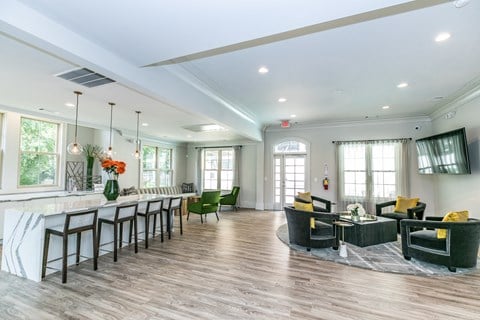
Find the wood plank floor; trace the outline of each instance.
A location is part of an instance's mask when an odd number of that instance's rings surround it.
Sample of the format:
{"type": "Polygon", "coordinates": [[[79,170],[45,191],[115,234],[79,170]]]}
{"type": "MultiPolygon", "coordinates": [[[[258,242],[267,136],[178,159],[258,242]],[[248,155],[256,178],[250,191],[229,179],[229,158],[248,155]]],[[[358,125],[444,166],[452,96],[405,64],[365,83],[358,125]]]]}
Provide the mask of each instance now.
{"type": "Polygon", "coordinates": [[[184,235],[180,236],[177,229],[171,240],[151,242],[151,247],[146,250],[141,245],[138,254],[133,254],[133,248],[123,248],[117,263],[113,263],[111,254],[99,258],[99,271],[93,271],[90,261],[68,269],[68,283],[62,286],[60,273],[51,274],[44,282],[37,283],[0,272],[0,319],[214,319],[464,319],[480,319],[480,273],[445,277],[421,277],[375,272],[323,261],[291,250],[276,238],[275,231],[285,220],[283,212],[241,210],[237,212],[222,212],[218,224],[213,214],[203,226],[195,214],[184,226],[184,235]]]}

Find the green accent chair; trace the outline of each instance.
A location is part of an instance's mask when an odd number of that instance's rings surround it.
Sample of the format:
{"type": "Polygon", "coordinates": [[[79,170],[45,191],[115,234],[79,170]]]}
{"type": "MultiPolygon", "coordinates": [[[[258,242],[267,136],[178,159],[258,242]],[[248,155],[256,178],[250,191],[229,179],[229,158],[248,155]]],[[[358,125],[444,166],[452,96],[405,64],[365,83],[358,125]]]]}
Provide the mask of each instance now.
{"type": "Polygon", "coordinates": [[[199,214],[201,218],[201,222],[203,223],[203,216],[205,213],[205,221],[206,219],[206,214],[211,213],[215,213],[216,217],[219,222],[218,211],[220,199],[220,191],[206,191],[202,193],[202,194],[199,202],[189,204],[187,208],[188,209],[187,220],[188,221],[190,212],[191,213],[199,214]]]}
{"type": "Polygon", "coordinates": [[[219,209],[221,212],[221,206],[223,205],[227,205],[232,206],[233,211],[234,210],[238,210],[237,206],[236,205],[237,199],[239,194],[240,188],[239,186],[234,186],[229,194],[224,194],[226,195],[221,196],[220,201],[220,209],[219,209]]]}

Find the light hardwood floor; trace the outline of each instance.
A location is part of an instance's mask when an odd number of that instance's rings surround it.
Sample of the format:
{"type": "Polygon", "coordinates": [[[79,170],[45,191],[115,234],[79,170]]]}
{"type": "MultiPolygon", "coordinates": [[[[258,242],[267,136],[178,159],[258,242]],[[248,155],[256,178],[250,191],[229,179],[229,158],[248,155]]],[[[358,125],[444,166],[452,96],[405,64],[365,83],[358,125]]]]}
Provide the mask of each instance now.
{"type": "Polygon", "coordinates": [[[117,263],[113,263],[111,254],[100,257],[98,271],[93,271],[90,261],[68,269],[68,283],[62,286],[60,273],[52,274],[43,282],[37,283],[0,272],[0,319],[382,319],[480,319],[480,273],[443,277],[423,277],[374,272],[324,261],[291,250],[276,238],[275,231],[285,220],[283,212],[241,210],[237,212],[221,212],[218,224],[213,214],[203,226],[195,214],[184,226],[183,237],[177,232],[163,243],[155,239],[147,250],[140,246],[138,255],[133,253],[133,248],[122,249],[117,263]]]}

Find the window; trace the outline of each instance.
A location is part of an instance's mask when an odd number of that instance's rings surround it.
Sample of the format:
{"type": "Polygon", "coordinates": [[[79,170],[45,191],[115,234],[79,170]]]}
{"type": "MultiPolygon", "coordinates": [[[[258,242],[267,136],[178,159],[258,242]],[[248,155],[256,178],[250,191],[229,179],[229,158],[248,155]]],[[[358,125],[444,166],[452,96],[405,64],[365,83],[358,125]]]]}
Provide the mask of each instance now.
{"type": "Polygon", "coordinates": [[[20,147],[20,159],[19,182],[19,186],[51,186],[57,184],[58,176],[58,168],[59,158],[58,147],[59,125],[60,124],[26,118],[21,118],[20,147]]]}
{"type": "Polygon", "coordinates": [[[234,173],[234,151],[232,147],[228,149],[214,149],[204,150],[204,161],[203,184],[203,188],[207,190],[231,190],[233,185],[234,173]]]}
{"type": "Polygon", "coordinates": [[[388,141],[354,142],[346,143],[338,143],[337,150],[338,156],[339,200],[340,210],[350,203],[361,202],[368,211],[373,212],[375,203],[393,199],[398,195],[406,195],[406,181],[407,177],[406,170],[406,140],[390,140],[388,141]]]}
{"type": "Polygon", "coordinates": [[[143,146],[142,151],[143,187],[160,187],[171,186],[173,182],[172,157],[172,149],[149,146],[143,146]]]}

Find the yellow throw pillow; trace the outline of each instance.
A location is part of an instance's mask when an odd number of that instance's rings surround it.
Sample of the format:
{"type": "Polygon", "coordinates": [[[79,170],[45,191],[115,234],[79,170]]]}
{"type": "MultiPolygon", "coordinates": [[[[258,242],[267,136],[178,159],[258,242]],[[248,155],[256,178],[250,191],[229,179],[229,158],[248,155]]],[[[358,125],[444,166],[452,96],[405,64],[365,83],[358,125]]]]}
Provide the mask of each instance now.
{"type": "Polygon", "coordinates": [[[311,197],[311,192],[307,192],[301,193],[303,192],[298,192],[298,193],[297,197],[305,201],[306,202],[312,203],[313,201],[311,197]]]}
{"type": "MultiPolygon", "coordinates": [[[[469,212],[466,210],[464,211],[453,212],[449,212],[443,217],[442,222],[464,222],[468,221],[469,216],[469,212]]],[[[447,233],[447,229],[437,229],[437,237],[438,239],[442,239],[446,238],[447,233]]]]}
{"type": "Polygon", "coordinates": [[[419,200],[419,198],[408,198],[400,196],[398,196],[394,210],[394,212],[403,213],[407,213],[407,209],[411,208],[416,206],[419,200]]]}
{"type": "MultiPolygon", "coordinates": [[[[297,210],[299,210],[313,212],[313,204],[311,203],[305,203],[294,201],[294,208],[297,210]]],[[[315,219],[312,217],[310,221],[310,227],[313,229],[315,229],[315,219]]]]}

